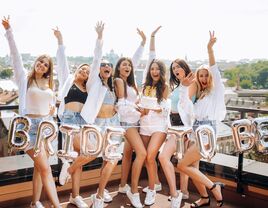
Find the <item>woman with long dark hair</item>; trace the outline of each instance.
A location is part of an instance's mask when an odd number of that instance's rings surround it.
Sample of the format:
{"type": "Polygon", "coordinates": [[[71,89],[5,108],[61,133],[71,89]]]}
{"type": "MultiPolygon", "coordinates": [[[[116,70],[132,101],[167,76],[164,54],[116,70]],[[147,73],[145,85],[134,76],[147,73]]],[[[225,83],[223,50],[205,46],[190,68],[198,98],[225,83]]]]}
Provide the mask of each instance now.
{"type": "MultiPolygon", "coordinates": [[[[171,198],[171,207],[174,208],[180,207],[181,199],[189,199],[188,184],[188,177],[185,173],[180,173],[180,192],[177,192],[176,185],[175,169],[170,159],[176,151],[176,138],[170,136],[166,141],[164,146],[159,156],[159,159],[169,185],[171,198]]],[[[170,89],[172,90],[171,97],[171,126],[179,126],[183,125],[180,116],[178,112],[177,105],[179,101],[179,87],[181,83],[180,80],[186,77],[192,80],[194,76],[190,68],[186,62],[182,59],[177,59],[172,62],[170,68],[170,89]]],[[[185,150],[189,146],[189,142],[185,142],[185,150]]]]}
{"type": "MultiPolygon", "coordinates": [[[[138,130],[140,117],[140,113],[137,108],[137,103],[139,99],[139,93],[136,84],[134,71],[142,54],[146,38],[143,32],[138,29],[138,34],[141,36],[142,40],[141,44],[134,55],[132,60],[126,57],[120,58],[116,65],[115,70],[114,76],[115,82],[115,91],[117,96],[118,102],[117,102],[120,124],[126,131],[125,136],[126,139],[124,149],[122,163],[122,175],[129,175],[124,172],[129,171],[131,165],[132,155],[132,149],[136,152],[136,157],[134,161],[132,166],[131,183],[131,190],[126,190],[126,193],[131,202],[134,207],[138,208],[142,207],[138,190],[138,183],[141,171],[144,161],[146,157],[146,150],[143,143],[138,130]],[[125,156],[130,151],[130,157],[125,156]],[[127,149],[131,149],[128,152],[127,149]]],[[[119,191],[123,193],[127,186],[126,181],[124,185],[119,187],[119,191]]]]}
{"type": "Polygon", "coordinates": [[[166,138],[167,129],[169,124],[169,112],[170,108],[167,101],[168,95],[168,86],[166,83],[166,68],[165,63],[155,58],[155,36],[157,32],[161,27],[160,25],[156,30],[152,32],[150,42],[150,50],[149,59],[147,63],[146,69],[144,70],[143,83],[142,95],[140,103],[140,106],[142,114],[140,121],[140,133],[145,146],[147,151],[147,156],[145,161],[149,179],[149,187],[146,193],[145,205],[151,205],[155,203],[155,198],[156,194],[155,187],[155,180],[157,177],[156,173],[157,167],[155,159],[161,146],[166,138]]]}

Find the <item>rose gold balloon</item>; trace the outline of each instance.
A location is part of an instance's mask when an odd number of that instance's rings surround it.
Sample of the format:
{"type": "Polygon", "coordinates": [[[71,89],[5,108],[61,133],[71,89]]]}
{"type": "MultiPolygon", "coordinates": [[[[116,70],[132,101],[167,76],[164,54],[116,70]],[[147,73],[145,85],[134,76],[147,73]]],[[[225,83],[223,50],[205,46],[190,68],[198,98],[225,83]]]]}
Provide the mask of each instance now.
{"type": "Polygon", "coordinates": [[[188,135],[192,133],[192,128],[188,127],[169,127],[168,130],[167,134],[170,135],[175,135],[176,139],[176,150],[175,157],[179,160],[181,160],[182,159],[184,155],[186,150],[185,151],[186,142],[189,140],[187,136],[188,135]]]}
{"type": "Polygon", "coordinates": [[[234,121],[232,124],[232,129],[234,142],[237,150],[241,153],[245,151],[250,150],[254,145],[255,140],[254,136],[255,137],[252,131],[252,128],[251,121],[247,119],[242,119],[240,120],[234,121]]]}
{"type": "Polygon", "coordinates": [[[268,117],[261,117],[253,120],[252,125],[253,123],[253,131],[255,135],[255,141],[256,147],[258,152],[265,154],[268,154],[268,117]]]}
{"type": "Polygon", "coordinates": [[[82,155],[96,157],[101,153],[103,145],[103,138],[101,134],[101,130],[98,126],[92,125],[83,125],[81,129],[80,146],[80,151],[82,155]]]}
{"type": "Polygon", "coordinates": [[[214,129],[209,125],[201,125],[195,130],[196,142],[197,140],[197,145],[199,148],[201,156],[205,159],[209,161],[210,161],[215,154],[216,146],[216,137],[214,129]]]}
{"type": "Polygon", "coordinates": [[[75,159],[78,155],[78,153],[73,150],[73,141],[75,134],[81,133],[80,132],[80,127],[71,125],[64,124],[59,127],[59,129],[65,136],[63,147],[63,150],[58,150],[57,154],[59,158],[60,158],[63,160],[71,160],[75,159]]]}
{"type": "Polygon", "coordinates": [[[112,162],[118,160],[120,160],[122,157],[121,153],[118,153],[118,149],[121,143],[122,143],[122,139],[121,139],[124,135],[125,134],[125,130],[122,128],[107,127],[105,134],[105,136],[103,148],[103,156],[104,160],[110,161],[112,162]]]}
{"type": "Polygon", "coordinates": [[[39,123],[37,131],[37,135],[35,144],[34,149],[34,157],[38,156],[41,150],[42,143],[44,143],[44,146],[45,148],[51,156],[55,153],[51,144],[53,140],[57,138],[58,129],[56,124],[52,121],[46,120],[39,123]]]}
{"type": "Polygon", "coordinates": [[[14,150],[24,150],[29,144],[29,136],[28,132],[30,128],[31,122],[29,118],[20,116],[15,116],[11,121],[9,127],[8,139],[8,143],[9,153],[13,151],[14,150]],[[23,125],[22,128],[18,129],[17,130],[18,125],[23,125]]]}

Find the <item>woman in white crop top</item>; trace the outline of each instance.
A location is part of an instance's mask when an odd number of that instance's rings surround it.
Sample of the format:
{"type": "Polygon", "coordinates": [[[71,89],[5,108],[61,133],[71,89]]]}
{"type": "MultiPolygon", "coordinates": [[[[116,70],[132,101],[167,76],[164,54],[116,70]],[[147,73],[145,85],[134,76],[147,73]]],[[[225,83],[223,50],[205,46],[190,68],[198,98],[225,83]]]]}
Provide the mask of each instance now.
{"type": "MultiPolygon", "coordinates": [[[[81,64],[75,71],[74,75],[70,73],[66,55],[65,54],[65,48],[63,44],[63,38],[61,33],[58,28],[54,30],[54,34],[58,41],[57,60],[57,65],[56,69],[58,74],[59,84],[59,89],[60,89],[58,98],[61,101],[58,114],[63,124],[67,124],[79,126],[86,124],[85,117],[81,112],[82,110],[89,111],[90,109],[86,104],[88,97],[88,93],[90,90],[90,84],[93,79],[89,79],[99,67],[102,55],[102,38],[104,27],[104,23],[98,22],[95,28],[98,36],[95,47],[93,62],[91,66],[88,64],[81,64]]],[[[67,160],[63,160],[63,164],[59,178],[59,183],[63,185],[68,182],[69,179],[72,178],[72,192],[69,201],[79,207],[87,207],[88,205],[84,202],[82,197],[79,195],[80,191],[80,182],[82,170],[82,166],[97,158],[94,157],[85,157],[79,155],[72,164],[71,167],[67,160]]],[[[80,134],[77,134],[73,140],[74,150],[80,154],[80,134]]]]}
{"type": "Polygon", "coordinates": [[[39,202],[43,185],[49,199],[54,207],[60,207],[59,199],[58,198],[54,180],[52,175],[51,168],[48,162],[48,155],[44,147],[42,146],[40,154],[34,158],[34,152],[33,148],[35,143],[38,125],[42,121],[53,115],[54,111],[53,102],[53,63],[51,58],[47,55],[42,55],[37,58],[33,66],[33,69],[28,76],[27,72],[23,65],[22,60],[15,43],[9,21],[9,17],[7,18],[3,17],[2,24],[6,30],[6,38],[7,38],[10,50],[12,62],[12,66],[14,70],[16,84],[18,85],[19,91],[19,111],[22,116],[26,116],[30,118],[31,124],[29,132],[30,140],[30,145],[25,150],[27,154],[31,157],[34,162],[33,185],[33,193],[31,207],[42,206],[41,202],[39,202]]]}
{"type": "MultiPolygon", "coordinates": [[[[118,102],[117,104],[119,117],[121,126],[126,129],[124,149],[122,163],[122,170],[121,183],[119,187],[119,192],[126,193],[134,207],[142,207],[140,200],[138,189],[138,183],[141,171],[144,161],[146,157],[146,150],[138,131],[140,116],[141,115],[136,106],[139,96],[138,90],[136,84],[134,71],[137,66],[139,60],[136,59],[136,55],[138,51],[142,48],[143,50],[146,40],[146,38],[143,32],[138,29],[137,30],[142,39],[141,45],[139,47],[132,60],[129,58],[124,57],[120,58],[116,65],[115,70],[114,76],[115,80],[115,91],[117,96],[118,102]],[[133,163],[132,169],[131,180],[131,191],[126,183],[129,171],[131,166],[132,157],[132,153],[133,149],[135,151],[136,157],[133,163]]],[[[141,57],[142,53],[140,53],[139,58],[141,57]]]]}

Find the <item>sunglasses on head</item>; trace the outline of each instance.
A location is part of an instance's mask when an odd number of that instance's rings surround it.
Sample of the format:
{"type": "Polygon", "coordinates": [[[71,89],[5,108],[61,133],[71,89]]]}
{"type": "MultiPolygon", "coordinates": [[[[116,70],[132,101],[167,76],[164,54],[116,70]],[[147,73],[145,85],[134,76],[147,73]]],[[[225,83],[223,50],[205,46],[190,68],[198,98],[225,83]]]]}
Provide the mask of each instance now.
{"type": "Polygon", "coordinates": [[[107,66],[113,68],[113,64],[111,63],[102,63],[101,62],[100,67],[106,67],[107,66]]]}

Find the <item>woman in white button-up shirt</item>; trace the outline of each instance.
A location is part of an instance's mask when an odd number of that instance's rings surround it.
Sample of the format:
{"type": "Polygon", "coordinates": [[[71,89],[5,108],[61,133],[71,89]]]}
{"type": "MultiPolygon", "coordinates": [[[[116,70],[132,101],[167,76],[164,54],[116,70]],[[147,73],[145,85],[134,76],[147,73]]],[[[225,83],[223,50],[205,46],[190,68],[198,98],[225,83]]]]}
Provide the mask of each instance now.
{"type": "MultiPolygon", "coordinates": [[[[207,47],[209,56],[209,68],[202,66],[197,69],[196,76],[196,81],[192,83],[188,89],[187,83],[188,77],[182,79],[182,83],[179,88],[179,95],[178,110],[185,126],[193,127],[193,131],[200,125],[206,124],[211,125],[216,132],[216,124],[223,120],[226,113],[226,109],[224,101],[224,87],[221,81],[221,76],[215,61],[213,47],[216,41],[216,37],[214,36],[214,32],[210,32],[210,39],[207,47]],[[196,95],[196,101],[193,103],[189,98],[196,95]]],[[[214,183],[198,170],[198,168],[193,166],[194,164],[198,163],[201,158],[199,149],[196,145],[192,145],[187,151],[181,161],[177,166],[180,171],[186,174],[194,180],[201,195],[201,199],[195,202],[190,206],[194,207],[198,207],[202,205],[209,205],[210,201],[205,187],[211,190],[217,202],[217,206],[222,206],[223,204],[221,189],[224,185],[220,183],[214,183]]]]}
{"type": "MultiPolygon", "coordinates": [[[[85,104],[88,99],[88,93],[90,90],[92,81],[91,77],[93,76],[94,72],[98,70],[101,61],[102,53],[102,37],[104,28],[104,24],[102,22],[98,22],[95,27],[98,37],[95,45],[93,62],[91,66],[88,64],[82,64],[78,66],[74,74],[71,74],[69,68],[66,55],[65,54],[65,49],[61,32],[58,29],[54,30],[54,34],[58,42],[58,48],[56,57],[57,63],[56,69],[58,74],[59,86],[59,94],[58,98],[61,102],[58,112],[59,117],[64,125],[65,124],[80,126],[86,124],[86,116],[80,112],[83,110],[87,112],[91,110],[89,106],[85,104]]],[[[72,192],[69,201],[79,207],[88,207],[79,194],[80,190],[80,182],[83,165],[95,159],[95,157],[85,157],[79,155],[75,160],[71,166],[70,165],[67,160],[64,160],[59,179],[60,184],[63,185],[72,177],[72,192]]],[[[75,152],[80,152],[80,136],[79,134],[75,136],[73,143],[75,152]]]]}

